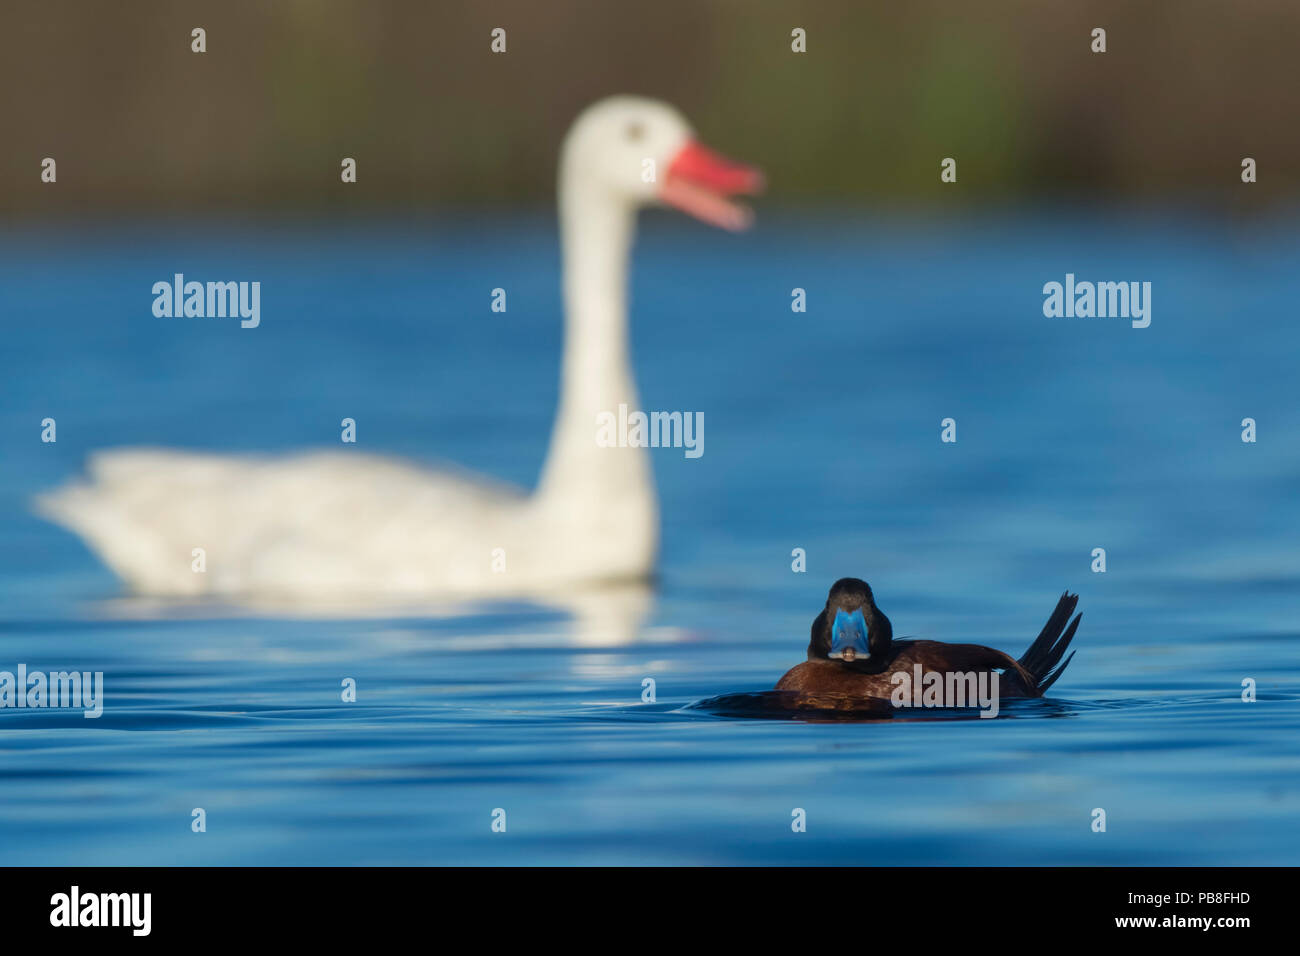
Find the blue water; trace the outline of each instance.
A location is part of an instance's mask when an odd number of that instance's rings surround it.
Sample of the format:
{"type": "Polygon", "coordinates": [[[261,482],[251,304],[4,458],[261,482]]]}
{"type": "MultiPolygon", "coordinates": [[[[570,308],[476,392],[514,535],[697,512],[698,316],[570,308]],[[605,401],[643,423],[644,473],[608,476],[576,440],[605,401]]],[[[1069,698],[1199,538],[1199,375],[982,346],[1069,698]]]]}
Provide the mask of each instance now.
{"type": "Polygon", "coordinates": [[[103,670],[108,702],[98,721],[70,711],[0,710],[0,864],[706,863],[1285,864],[1300,857],[1299,401],[1300,219],[1232,221],[1188,213],[1060,210],[822,218],[763,211],[758,231],[734,238],[657,214],[644,218],[633,285],[635,366],[646,407],[705,412],[705,455],[655,451],[665,542],[655,590],[470,608],[448,615],[289,620],[208,605],[152,611],[135,603],[75,537],[30,515],[29,497],[76,474],[91,450],[132,444],[252,453],[336,446],[340,418],[356,418],[361,448],[431,463],[444,459],[529,486],[538,474],[556,397],[560,323],[554,224],[547,215],[392,222],[170,223],[7,228],[0,236],[0,304],[4,318],[0,436],[0,668],[103,670]],[[1047,701],[1007,707],[1002,719],[835,722],[733,719],[686,706],[715,695],[764,691],[804,655],[809,623],[840,575],[866,577],[899,635],[984,642],[1021,654],[1066,587],[1082,594],[1077,656],[1047,701]],[[173,275],[262,281],[262,324],[152,317],[150,286],[173,275]],[[1153,323],[1043,318],[1041,286],[1070,272],[1082,279],[1151,281],[1153,323]],[[790,312],[791,288],[807,289],[808,313],[790,312]],[[356,678],[359,701],[340,703],[342,678],[356,678]],[[494,287],[508,290],[508,313],[489,311],[494,287]],[[1258,443],[1240,441],[1242,418],[1258,420],[1258,443]],[[39,441],[44,417],[57,418],[57,444],[39,441]],[[957,420],[957,444],[939,442],[943,418],[957,420]],[[207,833],[190,832],[194,807],[207,811],[207,833]],[[655,678],[657,702],[641,703],[642,678],[655,678]],[[1107,573],[1090,571],[1095,547],[1107,549],[1107,573]],[[792,809],[807,811],[807,833],[791,832],[792,809]],[[1257,682],[1257,702],[1241,702],[1243,679],[1257,682]],[[791,571],[794,548],[806,549],[807,572],[791,571]],[[493,809],[506,810],[506,833],[491,832],[493,809]],[[1106,810],[1107,832],[1092,832],[1093,808],[1106,810]]]}

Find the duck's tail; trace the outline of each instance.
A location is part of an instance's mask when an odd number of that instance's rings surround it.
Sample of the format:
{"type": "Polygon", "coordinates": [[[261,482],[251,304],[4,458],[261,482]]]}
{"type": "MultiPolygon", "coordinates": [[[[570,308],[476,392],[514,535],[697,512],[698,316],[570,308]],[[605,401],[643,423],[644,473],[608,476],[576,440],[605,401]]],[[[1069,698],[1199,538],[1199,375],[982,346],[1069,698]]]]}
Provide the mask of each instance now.
{"type": "Polygon", "coordinates": [[[1081,620],[1081,614],[1071,619],[1078,601],[1078,595],[1072,595],[1067,591],[1060,599],[1053,613],[1038,636],[1018,661],[1021,666],[1033,680],[1033,684],[1018,689],[1024,696],[1041,697],[1060,676],[1073,657],[1073,652],[1061,662],[1061,658],[1069,647],[1081,620]]]}

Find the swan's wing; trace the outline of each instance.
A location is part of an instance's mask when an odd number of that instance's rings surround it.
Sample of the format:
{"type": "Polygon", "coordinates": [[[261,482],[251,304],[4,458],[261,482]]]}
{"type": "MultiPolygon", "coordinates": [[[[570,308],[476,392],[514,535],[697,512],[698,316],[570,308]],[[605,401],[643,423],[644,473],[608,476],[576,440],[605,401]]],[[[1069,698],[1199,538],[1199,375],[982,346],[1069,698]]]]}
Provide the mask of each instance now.
{"type": "Polygon", "coordinates": [[[90,460],[87,477],[37,499],[37,511],[80,535],[129,585],[146,592],[187,594],[274,586],[276,580],[291,588],[306,580],[326,588],[346,583],[396,585],[438,574],[439,553],[452,565],[471,528],[490,533],[493,523],[518,512],[524,496],[507,486],[457,473],[428,470],[396,460],[347,452],[328,452],[277,458],[236,457],[144,449],[100,452],[90,460]],[[194,571],[194,549],[203,548],[206,570],[194,571]]]}

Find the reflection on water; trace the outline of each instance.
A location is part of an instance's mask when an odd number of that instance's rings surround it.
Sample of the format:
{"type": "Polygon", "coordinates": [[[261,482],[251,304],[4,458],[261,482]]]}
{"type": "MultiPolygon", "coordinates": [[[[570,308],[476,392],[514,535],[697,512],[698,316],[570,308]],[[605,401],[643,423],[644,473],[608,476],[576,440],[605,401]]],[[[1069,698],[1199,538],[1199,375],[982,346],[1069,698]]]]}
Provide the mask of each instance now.
{"type": "MultiPolygon", "coordinates": [[[[940,708],[897,710],[887,700],[862,700],[812,697],[794,692],[773,690],[759,693],[725,694],[693,703],[683,710],[700,712],[728,718],[801,720],[816,722],[892,719],[899,721],[922,720],[960,720],[983,719],[978,708],[940,708]]],[[[1003,700],[995,718],[1040,718],[1073,716],[1079,707],[1071,702],[1046,698],[1029,700],[1003,700]]]]}
{"type": "MultiPolygon", "coordinates": [[[[94,618],[117,620],[204,620],[227,617],[259,617],[305,619],[369,619],[386,620],[417,617],[448,618],[483,615],[493,605],[482,602],[435,601],[394,603],[384,600],[309,600],[261,596],[240,601],[229,600],[165,598],[142,595],[129,595],[96,602],[85,609],[94,618]]],[[[635,641],[652,607],[653,589],[646,583],[624,582],[600,585],[534,598],[531,604],[563,614],[569,618],[568,639],[574,646],[613,646],[635,641]]]]}
{"type": "Polygon", "coordinates": [[[543,457],[555,402],[559,322],[553,225],[545,221],[182,232],[158,228],[12,234],[0,241],[8,365],[0,415],[0,668],[103,670],[107,703],[98,721],[58,710],[0,710],[0,863],[45,863],[1288,863],[1300,852],[1300,646],[1296,623],[1300,419],[1293,382],[1300,233],[1290,226],[1067,214],[859,224],[764,217],[759,232],[737,239],[651,221],[638,251],[632,328],[640,390],[648,406],[704,412],[711,437],[703,458],[655,457],[665,539],[658,584],[457,607],[290,607],[164,604],[127,596],[76,539],[29,514],[31,496],[67,480],[96,448],[147,444],[238,453],[322,447],[344,413],[364,423],[365,448],[429,464],[444,458],[528,487],[543,457]],[[803,654],[829,582],[848,573],[870,580],[898,635],[987,643],[1019,656],[1066,587],[1082,593],[1077,655],[1047,701],[1008,701],[995,721],[954,712],[826,721],[784,711],[772,686],[803,654]],[[180,271],[248,275],[263,282],[262,325],[247,331],[198,323],[161,325],[148,313],[151,280],[180,271]],[[1043,319],[1041,285],[1067,272],[1152,281],[1152,326],[1043,319]],[[487,318],[482,291],[502,284],[509,269],[511,313],[487,318]],[[788,312],[793,285],[809,289],[809,312],[788,312]],[[45,415],[59,419],[57,445],[37,440],[45,415]],[[1259,442],[1241,443],[1239,421],[1258,420],[1259,442]],[[1107,548],[1108,573],[1089,572],[1093,548],[1107,548]],[[945,417],[958,422],[956,445],[937,440],[945,417]],[[190,832],[192,808],[207,810],[208,833],[190,832]],[[807,833],[791,832],[791,809],[807,811],[807,833]],[[508,811],[507,833],[489,829],[496,807],[508,811]],[[1095,807],[1107,810],[1107,833],[1090,830],[1095,807]],[[806,553],[807,573],[790,570],[794,548],[806,553]],[[356,681],[356,703],[341,700],[344,679],[356,681]],[[825,375],[828,354],[851,374],[825,375]]]}

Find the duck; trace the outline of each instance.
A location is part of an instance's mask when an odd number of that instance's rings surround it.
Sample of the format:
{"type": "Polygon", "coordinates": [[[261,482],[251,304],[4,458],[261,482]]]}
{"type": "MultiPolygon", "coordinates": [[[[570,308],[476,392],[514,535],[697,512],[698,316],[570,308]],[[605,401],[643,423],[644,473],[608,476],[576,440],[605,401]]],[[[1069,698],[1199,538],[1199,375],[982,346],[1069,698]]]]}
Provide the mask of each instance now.
{"type": "Polygon", "coordinates": [[[646,447],[599,447],[596,438],[598,415],[640,406],[628,353],[627,276],[639,209],[663,203],[714,226],[737,232],[750,226],[753,212],[738,198],[761,191],[763,173],[702,146],[684,115],[664,101],[614,95],[591,105],[576,118],[561,145],[558,178],[564,324],[560,396],[546,459],[533,492],[451,468],[434,469],[387,456],[336,450],[261,457],[151,448],[109,449],[89,456],[86,476],[36,498],[36,512],[75,533],[137,594],[185,598],[212,596],[274,598],[305,607],[340,600],[528,595],[651,580],[658,550],[658,504],[646,447]]]}
{"type": "MultiPolygon", "coordinates": [[[[1057,680],[1073,658],[1073,651],[1062,661],[1083,616],[1075,613],[1079,595],[1065,592],[1038,636],[1019,659],[989,646],[923,640],[894,640],[891,621],[877,605],[871,587],[863,580],[847,576],[832,584],[825,605],[813,621],[806,660],[783,674],[774,690],[791,693],[795,701],[832,710],[857,707],[883,709],[885,701],[898,705],[901,686],[911,687],[918,674],[975,674],[977,681],[997,673],[997,699],[1042,697],[1057,680]]],[[[935,688],[940,702],[928,706],[960,706],[951,681],[935,688]]],[[[905,694],[903,706],[913,706],[905,694]]]]}

